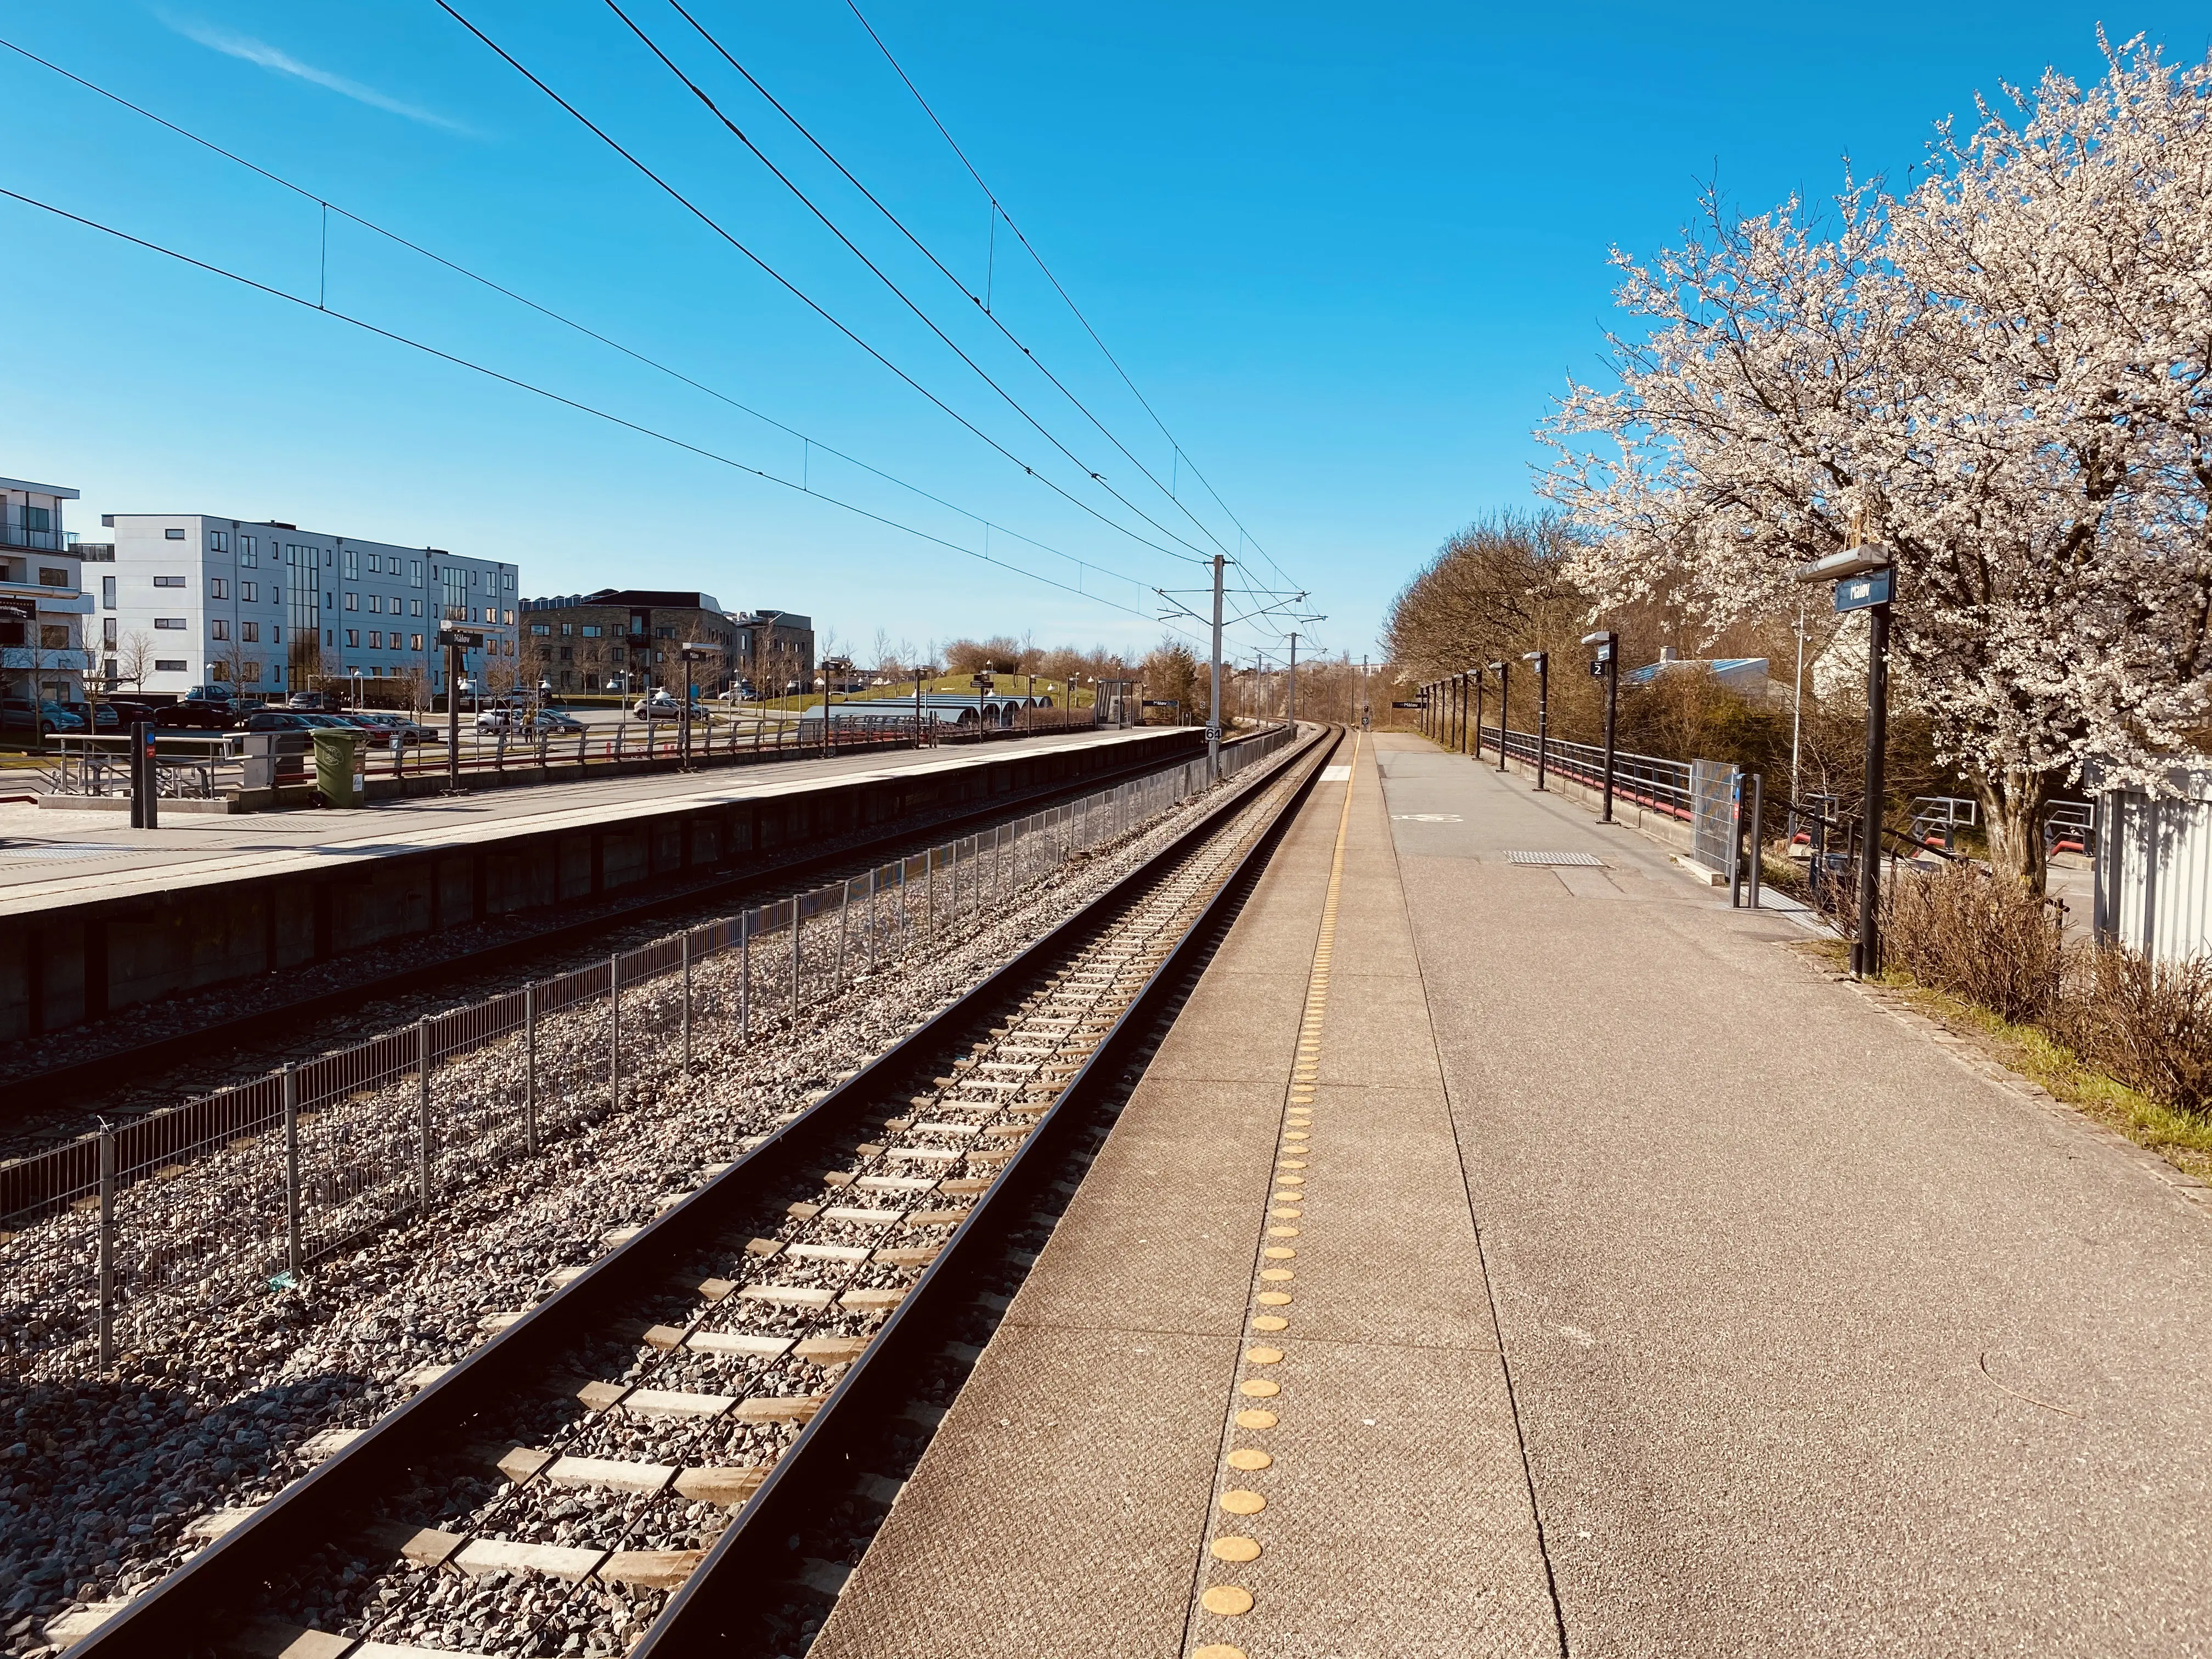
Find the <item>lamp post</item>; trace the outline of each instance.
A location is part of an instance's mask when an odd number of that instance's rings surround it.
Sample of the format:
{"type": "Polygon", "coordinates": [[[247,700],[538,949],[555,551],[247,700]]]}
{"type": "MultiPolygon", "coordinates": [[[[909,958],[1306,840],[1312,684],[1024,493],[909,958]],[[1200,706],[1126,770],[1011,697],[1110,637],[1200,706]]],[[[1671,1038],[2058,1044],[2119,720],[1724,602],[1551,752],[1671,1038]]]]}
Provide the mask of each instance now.
{"type": "Polygon", "coordinates": [[[1507,771],[1507,750],[1508,720],[1510,710],[1510,665],[1502,659],[1489,663],[1488,667],[1498,676],[1501,688],[1499,726],[1500,754],[1498,769],[1502,773],[1507,771]]]}
{"type": "Polygon", "coordinates": [[[1468,672],[1473,688],[1473,729],[1474,741],[1472,756],[1479,761],[1481,733],[1482,704],[1485,680],[1482,671],[1479,669],[1468,672]]]}
{"type": "Polygon", "coordinates": [[[690,769],[692,750],[691,730],[691,712],[696,695],[692,665],[699,659],[719,653],[719,647],[705,642],[684,642],[678,647],[684,676],[685,699],[679,711],[679,748],[682,767],[690,769]]]}
{"type": "Polygon", "coordinates": [[[1835,611],[1869,611],[1870,623],[1867,694],[1868,712],[1863,806],[1863,841],[1859,876],[1857,939],[1853,947],[1854,970],[1862,980],[1880,973],[1878,922],[1886,736],[1887,652],[1896,577],[1892,550],[1881,545],[1863,545],[1829,556],[1800,569],[1798,581],[1832,581],[1835,611]]]}
{"type": "Polygon", "coordinates": [[[350,668],[349,672],[352,684],[353,708],[357,711],[362,708],[362,677],[361,668],[357,665],[350,668]]]}
{"type": "Polygon", "coordinates": [[[1547,757],[1548,707],[1548,653],[1543,649],[1523,653],[1522,661],[1534,661],[1539,677],[1539,705],[1536,791],[1545,792],[1547,757]]]}
{"type": "Polygon", "coordinates": [[[1618,633],[1607,629],[1584,636],[1581,643],[1597,647],[1590,672],[1606,681],[1606,708],[1604,728],[1604,768],[1602,804],[1600,823],[1612,823],[1614,774],[1616,714],[1619,684],[1618,633]]]}

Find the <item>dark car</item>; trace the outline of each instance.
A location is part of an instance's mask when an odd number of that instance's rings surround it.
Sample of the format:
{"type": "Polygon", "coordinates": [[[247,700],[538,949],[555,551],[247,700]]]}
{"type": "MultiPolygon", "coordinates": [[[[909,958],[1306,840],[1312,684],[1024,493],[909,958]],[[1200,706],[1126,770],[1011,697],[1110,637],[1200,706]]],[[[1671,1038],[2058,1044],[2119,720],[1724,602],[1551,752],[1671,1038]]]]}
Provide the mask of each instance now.
{"type": "Polygon", "coordinates": [[[126,727],[137,723],[154,723],[158,713],[158,706],[131,700],[110,698],[104,700],[103,707],[113,709],[121,726],[126,727]]]}
{"type": "Polygon", "coordinates": [[[418,745],[427,743],[443,743],[443,732],[415,721],[406,714],[389,712],[358,712],[348,718],[372,731],[380,744],[388,744],[396,736],[404,745],[418,745]]]}
{"type": "Polygon", "coordinates": [[[184,701],[214,702],[232,702],[232,692],[229,686],[223,684],[194,686],[185,692],[184,701]]]}
{"type": "Polygon", "coordinates": [[[342,707],[339,698],[334,694],[313,691],[301,691],[292,693],[284,707],[294,712],[336,712],[342,707]]]}
{"type": "Polygon", "coordinates": [[[215,730],[228,730],[238,723],[239,714],[228,699],[187,699],[159,710],[155,723],[160,727],[215,730]]]}
{"type": "Polygon", "coordinates": [[[112,732],[121,730],[125,723],[112,704],[105,702],[94,705],[80,702],[63,703],[64,708],[76,716],[88,728],[95,732],[112,732]]]}
{"type": "Polygon", "coordinates": [[[248,715],[243,724],[243,729],[249,732],[303,732],[312,729],[309,720],[303,716],[284,711],[263,709],[248,715]]]}
{"type": "Polygon", "coordinates": [[[531,720],[530,731],[551,735],[574,735],[587,730],[584,723],[563,711],[541,708],[531,720]]]}
{"type": "Polygon", "coordinates": [[[0,729],[31,732],[41,744],[48,735],[58,732],[79,732],[87,729],[83,720],[57,701],[11,697],[0,699],[0,729]]]}

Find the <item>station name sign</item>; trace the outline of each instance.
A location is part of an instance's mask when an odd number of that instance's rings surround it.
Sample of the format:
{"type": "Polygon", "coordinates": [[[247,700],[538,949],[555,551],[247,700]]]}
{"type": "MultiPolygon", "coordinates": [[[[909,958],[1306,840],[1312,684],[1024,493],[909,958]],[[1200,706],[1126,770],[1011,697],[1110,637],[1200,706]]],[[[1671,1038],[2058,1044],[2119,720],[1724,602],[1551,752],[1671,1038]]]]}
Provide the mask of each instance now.
{"type": "Polygon", "coordinates": [[[1893,594],[1894,572],[1893,568],[1887,568],[1868,574],[1836,581],[1834,588],[1834,611],[1838,614],[1889,603],[1893,594]]]}

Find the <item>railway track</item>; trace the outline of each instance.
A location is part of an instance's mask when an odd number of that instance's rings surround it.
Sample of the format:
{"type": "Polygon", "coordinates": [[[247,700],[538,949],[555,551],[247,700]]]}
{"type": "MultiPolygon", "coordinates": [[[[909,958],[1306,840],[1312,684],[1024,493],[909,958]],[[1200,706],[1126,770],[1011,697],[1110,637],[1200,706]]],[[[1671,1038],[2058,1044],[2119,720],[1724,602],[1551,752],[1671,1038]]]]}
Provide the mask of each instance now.
{"type": "MultiPolygon", "coordinates": [[[[209,1518],[209,1547],[108,1620],[72,1651],[83,1656],[228,1652],[313,1659],[398,1659],[406,1655],[790,1651],[812,1633],[782,1617],[795,1595],[833,1595],[842,1565],[801,1558],[792,1541],[819,1534],[824,1505],[888,1496],[891,1483],[858,1467],[901,1410],[1019,1231],[1035,1227],[1036,1200],[1079,1157],[1085,1105],[1111,1083],[1334,747],[1323,733],[1260,767],[1146,863],[816,1103],[586,1265],[556,1274],[538,1304],[493,1316],[489,1339],[371,1427],[332,1438],[321,1465],[252,1513],[209,1518]]],[[[912,1439],[931,1426],[925,1407],[905,1419],[912,1439]]]]}

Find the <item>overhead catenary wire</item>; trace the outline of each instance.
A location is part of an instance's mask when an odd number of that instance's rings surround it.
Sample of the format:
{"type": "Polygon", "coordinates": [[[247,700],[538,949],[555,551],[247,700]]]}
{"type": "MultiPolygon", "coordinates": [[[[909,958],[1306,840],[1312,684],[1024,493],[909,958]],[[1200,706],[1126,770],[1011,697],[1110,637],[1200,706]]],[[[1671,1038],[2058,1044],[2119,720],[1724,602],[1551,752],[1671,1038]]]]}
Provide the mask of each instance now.
{"type": "MultiPolygon", "coordinates": [[[[1218,550],[1230,551],[1213,530],[1188,508],[1101,419],[999,316],[988,302],[989,272],[985,295],[978,295],[886,204],[770,91],[678,0],[669,0],[669,4],[738,75],[902,235],[947,281],[953,284],[1079,413],[1218,550]]],[[[991,203],[989,264],[995,265],[995,228],[1000,211],[994,198],[991,203]]]]}
{"type": "Polygon", "coordinates": [[[848,8],[874,45],[1036,266],[1169,443],[1181,465],[1187,466],[1242,535],[1286,583],[1293,580],[1266,548],[1254,537],[1191,459],[1042,256],[1018,226],[885,43],[853,0],[846,0],[848,8]]]}
{"type": "MultiPolygon", "coordinates": [[[[807,451],[818,450],[973,522],[988,532],[995,532],[1085,570],[1139,586],[1145,584],[1111,568],[1093,563],[988,518],[793,427],[690,375],[356,212],[177,123],[8,40],[0,37],[0,46],[316,205],[323,215],[333,214],[431,262],[802,442],[807,451]]],[[[326,298],[326,272],[319,271],[319,308],[326,298]]],[[[805,493],[833,499],[809,488],[805,493]]]]}
{"type": "MultiPolygon", "coordinates": [[[[1144,620],[1156,620],[1147,612],[981,551],[659,430],[349,313],[303,297],[22,192],[0,186],[0,196],[301,308],[657,441],[661,442],[953,552],[1144,620]]],[[[1137,586],[1143,584],[1119,572],[1076,561],[1083,567],[1137,586]]]]}
{"type": "Polygon", "coordinates": [[[1189,550],[1189,556],[1204,556],[1203,550],[1145,512],[1062,441],[941,327],[933,318],[853,240],[827,212],[765,154],[696,81],[684,72],[615,0],[602,1],[730,134],[736,137],[914,316],[1048,442],[1107,493],[1155,530],[1189,550]]]}
{"type": "Polygon", "coordinates": [[[434,0],[442,10],[606,145],[764,274],[913,390],[988,447],[1079,510],[1139,544],[1171,557],[1184,559],[1192,556],[1152,541],[1095,508],[1025,461],[930,390],[817,301],[528,69],[446,0],[434,0]]]}

